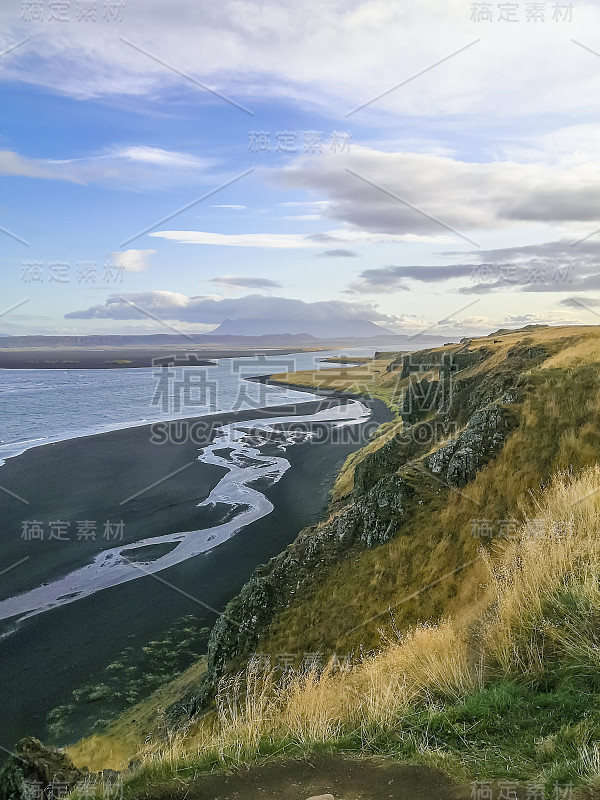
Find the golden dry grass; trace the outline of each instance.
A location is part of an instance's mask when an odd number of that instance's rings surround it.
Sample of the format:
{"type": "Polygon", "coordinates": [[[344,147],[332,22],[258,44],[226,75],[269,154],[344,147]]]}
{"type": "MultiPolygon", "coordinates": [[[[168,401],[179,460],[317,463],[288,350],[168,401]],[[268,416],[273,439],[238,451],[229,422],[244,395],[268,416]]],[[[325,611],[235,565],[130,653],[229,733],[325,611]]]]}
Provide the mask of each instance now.
{"type": "MultiPolygon", "coordinates": [[[[246,672],[221,682],[215,715],[162,742],[150,742],[144,754],[146,763],[187,763],[211,753],[223,765],[252,760],[265,742],[307,746],[335,740],[344,735],[355,735],[366,744],[383,732],[402,730],[403,718],[416,703],[434,699],[460,700],[481,687],[488,676],[500,672],[506,677],[522,677],[542,671],[546,655],[538,634],[549,602],[567,587],[578,590],[600,615],[600,466],[594,465],[575,475],[561,471],[535,503],[535,515],[525,521],[514,540],[508,542],[495,556],[481,551],[488,575],[484,614],[472,607],[437,624],[419,624],[398,639],[390,641],[383,651],[346,670],[333,672],[330,666],[323,671],[290,672],[283,681],[251,664],[246,672]],[[476,628],[483,634],[473,637],[476,628]]],[[[582,631],[566,625],[554,631],[554,639],[564,647],[598,656],[582,631]]],[[[597,753],[589,751],[589,772],[597,771],[597,753]]]]}
{"type": "Polygon", "coordinates": [[[527,520],[518,539],[509,543],[498,560],[484,552],[490,576],[490,588],[495,606],[495,620],[485,631],[485,648],[507,674],[519,670],[527,675],[543,672],[545,654],[539,642],[550,637],[574,653],[588,647],[588,643],[581,631],[569,630],[568,626],[559,630],[547,624],[546,615],[559,593],[570,590],[584,598],[589,609],[600,609],[600,586],[597,579],[600,574],[600,466],[595,465],[574,476],[567,472],[559,473],[541,499],[536,504],[535,515],[527,520]]]}
{"type": "Polygon", "coordinates": [[[449,698],[458,698],[478,684],[477,672],[469,669],[466,646],[449,623],[419,626],[409,633],[400,644],[393,645],[377,657],[366,660],[360,667],[343,672],[333,672],[330,667],[319,673],[312,671],[292,673],[279,682],[273,672],[261,672],[251,665],[245,673],[222,681],[217,698],[217,712],[210,720],[204,720],[181,735],[149,745],[144,755],[145,762],[179,764],[194,761],[210,752],[222,764],[240,763],[252,759],[263,742],[289,742],[306,747],[334,740],[345,733],[359,731],[365,743],[394,725],[418,698],[425,698],[432,687],[449,698]]]}
{"type": "Polygon", "coordinates": [[[381,400],[392,407],[397,376],[392,373],[386,373],[386,369],[396,354],[389,354],[384,357],[368,360],[358,366],[353,367],[343,366],[336,368],[318,369],[275,374],[270,377],[273,382],[286,385],[290,384],[307,388],[328,389],[345,392],[381,400]]]}

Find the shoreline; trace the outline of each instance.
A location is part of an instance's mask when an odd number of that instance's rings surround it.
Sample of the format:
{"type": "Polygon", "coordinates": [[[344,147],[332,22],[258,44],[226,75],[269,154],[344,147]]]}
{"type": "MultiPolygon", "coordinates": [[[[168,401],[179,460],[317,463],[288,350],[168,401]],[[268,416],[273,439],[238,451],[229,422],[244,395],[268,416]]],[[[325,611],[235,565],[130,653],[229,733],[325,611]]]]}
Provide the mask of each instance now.
{"type": "MultiPolygon", "coordinates": [[[[19,454],[6,458],[2,467],[3,503],[6,507],[1,531],[4,560],[11,564],[31,553],[15,546],[23,521],[35,519],[39,521],[96,519],[87,510],[86,505],[101,509],[104,519],[124,518],[126,525],[130,517],[143,513],[144,504],[161,502],[161,494],[177,493],[177,484],[188,485],[192,495],[201,501],[206,499],[225,471],[222,467],[202,462],[197,455],[206,447],[210,446],[220,430],[229,425],[279,416],[318,412],[329,399],[337,406],[336,398],[316,398],[297,403],[155,421],[33,445],[19,454]],[[82,473],[84,478],[91,473],[94,477],[80,488],[82,473]],[[3,532],[12,528],[13,536],[9,541],[3,532]],[[151,488],[136,497],[138,492],[146,486],[151,488]],[[115,476],[121,476],[117,491],[115,476]],[[37,481],[31,478],[36,472],[39,476],[37,481]],[[172,472],[173,479],[164,480],[172,472]],[[131,495],[131,501],[121,505],[131,495]]],[[[6,599],[19,570],[4,576],[0,600],[6,599]]],[[[79,550],[90,557],[100,549],[85,541],[80,541],[79,550]]],[[[47,540],[48,550],[60,552],[59,542],[47,540]]],[[[130,535],[133,541],[147,537],[138,533],[138,524],[130,535]]],[[[19,594],[29,589],[19,580],[19,594]]],[[[30,561],[26,571],[39,572],[30,561]]],[[[67,557],[67,564],[73,567],[76,560],[67,557]]],[[[60,577],[50,570],[52,579],[60,577]]]]}
{"type": "MultiPolygon", "coordinates": [[[[260,413],[264,409],[276,409],[290,406],[292,403],[279,403],[263,406],[257,409],[241,409],[237,411],[218,410],[205,412],[207,414],[162,417],[154,420],[136,420],[128,422],[113,424],[106,429],[90,430],[68,435],[62,433],[47,437],[11,443],[12,442],[0,443],[0,468],[5,466],[7,460],[16,458],[32,449],[53,445],[69,441],[108,434],[115,432],[174,422],[192,422],[210,417],[219,417],[230,414],[260,413]],[[4,448],[10,449],[15,447],[15,452],[3,453],[4,448]]],[[[243,380],[253,381],[252,376],[243,380]]],[[[307,393],[311,394],[309,390],[304,389],[307,393]]],[[[317,392],[312,393],[317,398],[317,392]]]]}
{"type": "MultiPolygon", "coordinates": [[[[0,659],[3,678],[16,688],[0,711],[1,746],[12,747],[17,739],[28,734],[46,738],[46,713],[69,700],[72,691],[91,681],[101,681],[102,670],[128,646],[140,647],[192,612],[203,625],[211,626],[228,601],[237,594],[257,566],[285,549],[302,529],[318,521],[327,506],[328,494],[347,456],[367,442],[339,440],[328,439],[317,446],[305,440],[290,447],[283,456],[292,465],[275,484],[261,480],[258,487],[273,509],[265,516],[255,520],[219,546],[160,571],[161,581],[140,578],[96,593],[29,618],[7,639],[0,641],[0,659]],[[66,656],[76,649],[77,659],[66,656]]],[[[36,447],[7,462],[3,470],[3,485],[35,502],[35,513],[8,496],[2,529],[4,563],[10,565],[29,555],[27,563],[3,575],[2,596],[8,597],[64,574],[98,553],[98,542],[24,542],[18,537],[21,517],[50,519],[112,519],[116,507],[126,521],[124,545],[132,545],[153,532],[165,535],[198,528],[198,504],[207,499],[227,471],[222,466],[197,462],[198,442],[151,444],[148,425],[58,442],[52,447],[36,447]],[[173,472],[175,476],[121,507],[120,501],[173,472]],[[178,470],[193,461],[189,469],[178,470]]],[[[316,411],[344,403],[345,397],[321,397],[312,401],[187,419],[205,422],[204,433],[235,421],[273,417],[278,412],[316,411]]],[[[390,416],[386,408],[377,402],[367,404],[373,413],[371,425],[390,416]]],[[[218,524],[220,509],[201,512],[218,524]]],[[[185,428],[187,424],[180,420],[170,424],[185,428]]],[[[366,434],[368,423],[357,427],[366,434]]]]}
{"type": "MultiPolygon", "coordinates": [[[[10,636],[24,620],[58,607],[79,601],[90,595],[148,575],[153,575],[212,549],[233,537],[251,523],[271,513],[273,507],[262,492],[250,486],[265,481],[269,484],[278,482],[292,465],[282,454],[289,448],[313,438],[315,428],[320,425],[337,427],[365,423],[371,416],[371,411],[358,401],[335,405],[328,404],[316,411],[311,407],[311,413],[302,413],[304,404],[294,408],[294,414],[255,415],[246,420],[220,421],[210,427],[209,441],[198,451],[197,462],[222,468],[225,473],[207,497],[195,506],[211,511],[222,505],[228,510],[224,518],[212,525],[194,530],[187,529],[164,535],[155,535],[100,551],[92,562],[55,580],[11,597],[0,600],[0,622],[10,619],[12,627],[3,635],[10,636]],[[147,561],[126,554],[167,544],[174,546],[147,561]],[[299,424],[306,429],[300,432],[299,424]]],[[[136,498],[135,494],[120,502],[121,506],[136,498]]]]}

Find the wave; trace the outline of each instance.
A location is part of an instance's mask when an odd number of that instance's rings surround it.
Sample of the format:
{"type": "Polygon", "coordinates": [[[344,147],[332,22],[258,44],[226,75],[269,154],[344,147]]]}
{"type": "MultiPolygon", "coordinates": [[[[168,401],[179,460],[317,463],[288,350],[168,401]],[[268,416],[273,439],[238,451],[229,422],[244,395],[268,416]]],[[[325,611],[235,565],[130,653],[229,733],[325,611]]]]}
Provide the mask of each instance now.
{"type": "MultiPolygon", "coordinates": [[[[0,467],[4,466],[6,459],[16,457],[33,448],[75,439],[139,427],[160,422],[167,422],[188,419],[193,419],[221,414],[232,413],[226,409],[208,409],[203,413],[190,415],[189,410],[186,414],[162,416],[150,419],[146,418],[118,423],[114,422],[69,432],[65,432],[14,442],[0,442],[0,467]]],[[[267,408],[287,404],[299,400],[303,402],[322,399],[308,392],[301,392],[281,388],[281,396],[275,401],[266,404],[261,408],[267,408]]]]}

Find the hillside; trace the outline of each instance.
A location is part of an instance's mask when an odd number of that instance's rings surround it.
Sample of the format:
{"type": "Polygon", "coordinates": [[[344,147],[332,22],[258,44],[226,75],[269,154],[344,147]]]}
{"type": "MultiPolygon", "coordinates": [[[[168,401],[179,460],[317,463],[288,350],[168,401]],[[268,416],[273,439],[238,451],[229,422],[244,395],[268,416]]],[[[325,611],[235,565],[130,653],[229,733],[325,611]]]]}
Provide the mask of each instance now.
{"type": "MultiPolygon", "coordinates": [[[[256,573],[212,629],[204,674],[170,696],[169,704],[123,752],[100,734],[69,749],[77,764],[120,768],[131,758],[143,759],[127,785],[132,795],[161,795],[177,780],[182,796],[203,797],[195,782],[207,770],[278,756],[300,756],[320,750],[439,767],[459,780],[533,781],[551,796],[556,786],[600,787],[600,464],[600,327],[511,330],[411,354],[382,354],[370,364],[332,370],[317,379],[332,387],[384,399],[397,412],[397,420],[382,426],[367,447],[350,457],[338,477],[327,516],[256,573]]],[[[299,374],[275,376],[276,381],[314,386],[315,377],[299,374]]]]}

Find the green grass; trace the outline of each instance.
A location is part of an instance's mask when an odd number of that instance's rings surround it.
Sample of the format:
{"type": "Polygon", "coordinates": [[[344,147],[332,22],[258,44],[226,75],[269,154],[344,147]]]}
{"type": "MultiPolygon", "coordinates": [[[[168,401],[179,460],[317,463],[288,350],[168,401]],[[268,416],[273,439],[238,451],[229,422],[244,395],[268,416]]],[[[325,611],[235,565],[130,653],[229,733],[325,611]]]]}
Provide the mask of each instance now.
{"type": "Polygon", "coordinates": [[[456,704],[418,711],[403,721],[401,731],[403,741],[397,744],[388,742],[382,747],[386,752],[409,758],[420,748],[436,751],[461,767],[461,772],[482,779],[538,780],[547,784],[557,780],[556,776],[560,771],[565,779],[582,781],[573,774],[573,762],[577,759],[579,747],[587,740],[592,730],[600,737],[600,713],[594,712],[593,719],[588,716],[591,698],[580,691],[580,687],[572,687],[567,684],[547,693],[511,681],[492,685],[456,704]]]}
{"type": "Polygon", "coordinates": [[[311,388],[330,389],[356,395],[380,400],[388,406],[397,417],[399,413],[398,400],[398,374],[386,373],[386,369],[393,360],[396,354],[390,353],[375,359],[366,359],[358,366],[309,370],[276,374],[271,376],[271,381],[282,385],[291,384],[311,388]]]}

